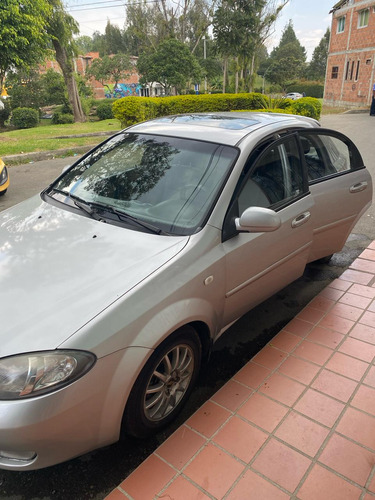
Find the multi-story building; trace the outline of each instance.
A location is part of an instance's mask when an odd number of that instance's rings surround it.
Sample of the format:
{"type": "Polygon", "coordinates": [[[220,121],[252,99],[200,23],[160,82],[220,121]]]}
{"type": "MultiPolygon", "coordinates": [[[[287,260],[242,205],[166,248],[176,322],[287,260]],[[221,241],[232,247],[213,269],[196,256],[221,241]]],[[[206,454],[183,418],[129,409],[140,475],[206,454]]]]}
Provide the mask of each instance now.
{"type": "Polygon", "coordinates": [[[329,105],[352,107],[366,107],[370,105],[373,85],[375,81],[375,0],[341,0],[332,7],[332,18],[331,37],[327,65],[324,98],[324,102],[329,105]]]}

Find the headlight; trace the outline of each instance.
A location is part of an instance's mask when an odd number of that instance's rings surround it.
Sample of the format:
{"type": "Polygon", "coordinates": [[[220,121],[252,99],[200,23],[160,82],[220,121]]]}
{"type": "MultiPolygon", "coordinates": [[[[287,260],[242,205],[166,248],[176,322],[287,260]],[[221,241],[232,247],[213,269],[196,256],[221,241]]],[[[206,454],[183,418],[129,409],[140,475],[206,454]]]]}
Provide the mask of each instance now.
{"type": "Polygon", "coordinates": [[[3,169],[0,173],[0,185],[4,184],[8,179],[7,167],[6,169],[5,165],[3,169]]]}
{"type": "Polygon", "coordinates": [[[17,355],[0,359],[0,400],[12,400],[33,397],[60,389],[76,380],[92,368],[97,358],[91,353],[83,351],[55,350],[17,355]]]}

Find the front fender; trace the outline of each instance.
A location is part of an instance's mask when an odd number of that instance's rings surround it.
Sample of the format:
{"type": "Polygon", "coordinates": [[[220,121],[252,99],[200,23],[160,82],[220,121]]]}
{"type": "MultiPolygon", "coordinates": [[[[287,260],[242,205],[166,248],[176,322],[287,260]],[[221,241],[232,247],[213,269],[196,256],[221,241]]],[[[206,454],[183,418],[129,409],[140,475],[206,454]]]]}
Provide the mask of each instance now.
{"type": "Polygon", "coordinates": [[[184,325],[195,322],[202,322],[207,326],[210,333],[210,337],[214,339],[217,333],[219,323],[221,318],[218,317],[217,312],[211,303],[206,300],[199,298],[189,298],[169,305],[164,309],[160,311],[150,319],[132,340],[131,346],[144,347],[154,349],[172,333],[184,325]]]}

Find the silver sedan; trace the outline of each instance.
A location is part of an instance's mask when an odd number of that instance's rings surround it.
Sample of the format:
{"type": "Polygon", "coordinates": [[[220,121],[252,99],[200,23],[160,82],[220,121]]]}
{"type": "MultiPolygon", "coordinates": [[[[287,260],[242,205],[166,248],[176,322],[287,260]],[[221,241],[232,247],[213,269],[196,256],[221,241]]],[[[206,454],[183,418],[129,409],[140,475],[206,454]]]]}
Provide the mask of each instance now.
{"type": "Polygon", "coordinates": [[[74,164],[40,194],[0,214],[0,443],[0,469],[27,470],[49,466],[117,441],[123,432],[140,437],[156,432],[171,421],[181,409],[215,340],[244,313],[300,276],[308,262],[326,259],[342,248],[353,226],[371,203],[372,181],[354,144],[342,134],[321,128],[315,120],[296,116],[261,113],[226,113],[172,116],[135,125],[110,138],[74,164]]]}

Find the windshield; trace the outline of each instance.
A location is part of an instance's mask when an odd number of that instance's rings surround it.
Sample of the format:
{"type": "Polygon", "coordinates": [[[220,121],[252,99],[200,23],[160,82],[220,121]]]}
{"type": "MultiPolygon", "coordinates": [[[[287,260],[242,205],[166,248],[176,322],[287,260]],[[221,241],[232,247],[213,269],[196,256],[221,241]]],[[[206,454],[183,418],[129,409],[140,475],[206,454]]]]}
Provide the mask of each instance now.
{"type": "Polygon", "coordinates": [[[237,150],[232,147],[192,140],[132,133],[122,133],[112,138],[68,171],[51,188],[49,194],[69,205],[71,199],[79,200],[93,206],[102,206],[151,224],[170,234],[192,234],[201,228],[224,182],[237,155],[237,150]]]}

